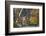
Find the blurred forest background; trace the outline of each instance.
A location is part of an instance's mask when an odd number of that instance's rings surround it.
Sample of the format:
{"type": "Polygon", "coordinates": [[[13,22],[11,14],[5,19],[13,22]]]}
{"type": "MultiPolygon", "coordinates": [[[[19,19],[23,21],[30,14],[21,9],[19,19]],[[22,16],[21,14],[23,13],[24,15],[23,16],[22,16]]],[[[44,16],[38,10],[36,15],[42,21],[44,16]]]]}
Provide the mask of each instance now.
{"type": "Polygon", "coordinates": [[[32,27],[36,26],[34,27],[39,26],[39,9],[33,9],[21,8],[14,8],[13,11],[14,16],[13,14],[14,18],[13,16],[14,21],[13,19],[14,23],[13,22],[14,28],[19,27],[17,28],[22,27],[32,27]]]}

